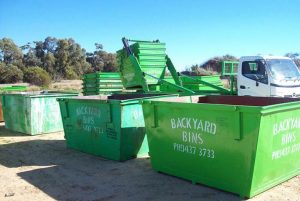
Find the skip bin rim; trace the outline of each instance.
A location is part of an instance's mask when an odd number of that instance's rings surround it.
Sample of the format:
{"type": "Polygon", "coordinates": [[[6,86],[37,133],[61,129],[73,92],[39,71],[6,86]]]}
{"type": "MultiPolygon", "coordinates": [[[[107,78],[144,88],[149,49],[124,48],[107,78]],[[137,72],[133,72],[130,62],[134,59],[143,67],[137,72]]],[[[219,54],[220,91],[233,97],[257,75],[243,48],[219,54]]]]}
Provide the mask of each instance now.
{"type": "Polygon", "coordinates": [[[69,93],[65,94],[64,93],[58,94],[60,93],[54,94],[32,94],[25,92],[27,93],[17,93],[1,94],[4,96],[21,96],[25,98],[38,98],[55,97],[64,96],[68,96],[72,97],[77,95],[79,94],[69,94],[71,93],[67,94],[69,93]]]}
{"type": "MultiPolygon", "coordinates": [[[[146,103],[157,102],[165,104],[186,104],[197,105],[201,105],[210,110],[219,110],[219,108],[223,108],[225,106],[233,109],[229,109],[231,110],[253,112],[257,113],[258,112],[263,115],[265,115],[275,113],[279,110],[282,111],[286,111],[299,108],[300,106],[300,98],[298,101],[288,102],[279,103],[263,106],[248,105],[228,104],[207,103],[202,103],[194,102],[190,103],[182,102],[177,102],[170,100],[166,101],[162,100],[157,100],[153,99],[155,100],[145,100],[142,102],[146,103]]],[[[199,95],[193,95],[190,97],[199,97],[199,95]]]]}
{"type": "MultiPolygon", "coordinates": [[[[99,99],[93,99],[86,98],[90,96],[81,96],[66,98],[57,98],[57,101],[67,102],[68,101],[74,101],[78,102],[85,101],[89,102],[108,103],[119,103],[122,105],[126,105],[131,104],[140,103],[145,100],[145,101],[149,99],[156,98],[168,98],[177,97],[180,95],[176,94],[167,94],[165,95],[158,95],[143,97],[128,99],[123,100],[113,99],[100,99],[101,97],[98,95],[92,95],[92,97],[99,97],[99,99]]],[[[150,99],[149,101],[151,101],[150,99]]]]}

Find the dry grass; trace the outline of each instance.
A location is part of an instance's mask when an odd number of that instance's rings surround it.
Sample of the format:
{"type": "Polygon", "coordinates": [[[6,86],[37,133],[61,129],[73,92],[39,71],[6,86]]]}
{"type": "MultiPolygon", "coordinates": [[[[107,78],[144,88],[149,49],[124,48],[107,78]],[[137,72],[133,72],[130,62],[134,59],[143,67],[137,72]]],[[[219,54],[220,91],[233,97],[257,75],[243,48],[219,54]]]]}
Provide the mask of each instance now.
{"type": "Polygon", "coordinates": [[[49,88],[49,90],[67,90],[76,91],[80,92],[82,87],[82,80],[61,80],[60,82],[56,82],[51,84],[49,88]]]}

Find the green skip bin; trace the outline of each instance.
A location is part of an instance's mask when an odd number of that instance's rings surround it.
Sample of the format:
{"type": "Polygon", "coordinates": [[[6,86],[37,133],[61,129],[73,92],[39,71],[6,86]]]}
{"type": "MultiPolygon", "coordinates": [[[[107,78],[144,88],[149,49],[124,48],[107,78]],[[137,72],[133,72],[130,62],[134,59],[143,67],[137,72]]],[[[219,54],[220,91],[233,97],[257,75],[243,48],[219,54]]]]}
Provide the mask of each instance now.
{"type": "Polygon", "coordinates": [[[77,96],[77,94],[50,93],[39,92],[20,92],[22,93],[2,94],[2,104],[5,123],[6,128],[14,131],[32,135],[63,131],[63,127],[62,123],[59,109],[59,105],[56,100],[58,97],[77,96]]]}
{"type": "Polygon", "coordinates": [[[151,99],[149,100],[177,97],[178,95],[165,95],[160,96],[156,94],[116,94],[108,96],[104,95],[96,96],[85,96],[73,98],[60,98],[59,100],[64,127],[66,142],[68,147],[87,153],[113,160],[120,161],[124,161],[136,157],[148,156],[148,145],[145,136],[145,125],[143,116],[142,107],[139,101],[142,100],[151,99]]]}
{"type": "Polygon", "coordinates": [[[194,183],[199,183],[238,194],[243,197],[251,197],[287,180],[300,173],[300,104],[299,99],[285,98],[257,97],[219,96],[205,96],[194,98],[193,103],[154,101],[143,101],[143,108],[152,166],[154,170],[190,180],[194,183]]]}

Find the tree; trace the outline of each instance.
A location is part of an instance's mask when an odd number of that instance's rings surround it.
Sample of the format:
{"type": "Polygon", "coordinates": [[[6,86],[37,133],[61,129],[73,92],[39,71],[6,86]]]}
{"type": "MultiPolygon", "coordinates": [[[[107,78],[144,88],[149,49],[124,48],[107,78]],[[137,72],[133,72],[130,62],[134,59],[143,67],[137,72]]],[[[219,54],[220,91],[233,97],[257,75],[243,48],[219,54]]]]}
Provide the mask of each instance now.
{"type": "Polygon", "coordinates": [[[204,68],[205,70],[212,71],[220,73],[222,68],[221,66],[221,62],[224,61],[238,61],[238,58],[235,57],[231,55],[226,54],[228,55],[225,55],[221,57],[214,57],[205,62],[201,65],[201,68],[204,68]]]}
{"type": "Polygon", "coordinates": [[[7,38],[2,38],[0,41],[0,61],[2,61],[7,64],[16,64],[14,65],[20,64],[18,65],[22,64],[22,60],[23,54],[21,50],[11,39],[7,38]]]}
{"type": "MultiPolygon", "coordinates": [[[[11,76],[12,80],[19,80],[24,76],[20,70],[24,72],[33,66],[36,68],[40,67],[46,71],[50,75],[52,79],[57,80],[66,78],[69,79],[79,79],[82,74],[98,70],[99,71],[116,71],[116,54],[107,52],[103,50],[103,46],[99,43],[95,43],[96,50],[92,53],[87,53],[76,41],[71,38],[67,39],[58,39],[50,36],[41,41],[34,41],[31,43],[27,43],[19,48],[11,39],[6,38],[0,39],[0,53],[1,73],[2,78],[4,73],[8,72],[12,75],[12,71],[18,75],[15,79],[11,76]],[[92,70],[91,64],[93,68],[92,70]]],[[[33,71],[38,73],[38,70],[33,71]]]]}
{"type": "Polygon", "coordinates": [[[16,66],[12,64],[5,64],[4,62],[0,62],[0,83],[13,83],[18,82],[23,80],[23,72],[16,66]]]}
{"type": "Polygon", "coordinates": [[[42,61],[44,57],[45,53],[44,50],[44,42],[42,41],[34,41],[35,46],[34,50],[36,57],[40,59],[42,61]]]}
{"type": "Polygon", "coordinates": [[[44,40],[43,47],[46,53],[50,53],[49,52],[53,54],[55,53],[57,47],[58,39],[54,38],[56,37],[51,37],[49,36],[44,40]]]}
{"type": "Polygon", "coordinates": [[[66,67],[68,66],[68,42],[65,40],[63,39],[59,39],[57,45],[58,45],[54,55],[56,59],[56,68],[55,70],[58,75],[62,77],[64,77],[66,67]]]}
{"type": "Polygon", "coordinates": [[[29,66],[42,66],[42,62],[41,59],[36,56],[36,54],[35,50],[30,47],[29,48],[28,53],[24,54],[23,60],[23,64],[28,67],[29,66]]]}
{"type": "Polygon", "coordinates": [[[114,53],[106,53],[103,58],[104,62],[104,64],[103,68],[104,72],[115,72],[120,70],[117,67],[117,63],[116,54],[114,53]]]}
{"type": "Polygon", "coordinates": [[[84,49],[71,38],[69,39],[62,39],[58,40],[57,47],[55,52],[56,64],[56,72],[63,77],[77,77],[89,71],[90,67],[90,65],[86,60],[86,53],[84,49]]]}
{"type": "Polygon", "coordinates": [[[96,50],[92,53],[87,53],[87,61],[91,64],[93,71],[97,71],[112,72],[118,71],[117,64],[116,54],[114,53],[107,53],[107,52],[103,50],[103,45],[99,43],[95,43],[96,50]]]}
{"type": "Polygon", "coordinates": [[[90,65],[86,60],[86,53],[85,49],[81,48],[79,44],[75,43],[75,41],[69,39],[69,54],[70,52],[69,59],[69,64],[70,66],[74,71],[77,75],[81,75],[88,71],[90,67],[90,65]]]}
{"type": "Polygon", "coordinates": [[[28,67],[24,72],[24,81],[35,85],[47,87],[51,82],[51,78],[47,72],[43,69],[35,66],[36,67],[28,67]]]}
{"type": "Polygon", "coordinates": [[[47,52],[44,58],[43,66],[43,70],[44,68],[48,73],[49,71],[50,76],[51,74],[53,79],[55,72],[56,74],[55,68],[56,58],[55,58],[53,53],[49,51],[50,52],[47,52]]]}
{"type": "Polygon", "coordinates": [[[57,46],[57,38],[48,37],[43,41],[34,41],[34,47],[30,47],[30,43],[28,43],[20,48],[28,53],[24,54],[23,62],[27,67],[30,66],[37,66],[42,68],[52,75],[50,76],[54,79],[56,73],[55,66],[56,60],[54,56],[57,46]]]}

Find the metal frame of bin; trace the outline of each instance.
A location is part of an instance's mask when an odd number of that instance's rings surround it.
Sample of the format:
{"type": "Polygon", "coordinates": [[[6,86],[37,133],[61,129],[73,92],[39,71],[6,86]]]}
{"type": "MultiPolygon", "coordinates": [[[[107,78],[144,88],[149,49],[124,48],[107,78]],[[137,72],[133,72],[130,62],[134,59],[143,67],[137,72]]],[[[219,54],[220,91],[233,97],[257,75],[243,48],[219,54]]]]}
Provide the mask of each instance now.
{"type": "Polygon", "coordinates": [[[201,92],[202,91],[195,91],[185,87],[182,83],[183,78],[187,81],[204,85],[212,88],[214,92],[217,91],[223,94],[229,94],[234,93],[224,88],[210,83],[194,77],[185,75],[177,72],[170,58],[165,52],[165,43],[160,43],[159,40],[153,41],[149,41],[131,40],[124,38],[121,39],[125,48],[117,52],[123,84],[126,89],[136,89],[147,93],[148,92],[159,89],[163,89],[164,88],[154,86],[159,86],[163,84],[168,86],[166,92],[170,91],[174,91],[189,95],[201,92]],[[166,70],[167,68],[172,76],[173,82],[170,82],[165,79],[164,78],[166,70]],[[129,46],[129,42],[133,42],[135,43],[129,46]]]}

